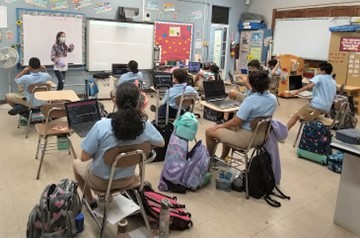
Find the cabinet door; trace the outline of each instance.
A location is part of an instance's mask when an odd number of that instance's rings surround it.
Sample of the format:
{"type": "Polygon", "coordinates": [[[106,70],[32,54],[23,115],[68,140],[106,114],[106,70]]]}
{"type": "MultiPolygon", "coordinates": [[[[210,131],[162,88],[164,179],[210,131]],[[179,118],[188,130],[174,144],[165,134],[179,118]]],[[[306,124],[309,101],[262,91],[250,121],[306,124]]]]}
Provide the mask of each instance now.
{"type": "Polygon", "coordinates": [[[330,8],[326,7],[322,8],[312,8],[308,9],[307,13],[307,17],[325,17],[330,16],[330,8]]]}
{"type": "Polygon", "coordinates": [[[330,11],[331,16],[352,16],[353,14],[353,8],[351,7],[347,7],[347,6],[345,7],[332,7],[331,9],[331,13],[330,11]]]}

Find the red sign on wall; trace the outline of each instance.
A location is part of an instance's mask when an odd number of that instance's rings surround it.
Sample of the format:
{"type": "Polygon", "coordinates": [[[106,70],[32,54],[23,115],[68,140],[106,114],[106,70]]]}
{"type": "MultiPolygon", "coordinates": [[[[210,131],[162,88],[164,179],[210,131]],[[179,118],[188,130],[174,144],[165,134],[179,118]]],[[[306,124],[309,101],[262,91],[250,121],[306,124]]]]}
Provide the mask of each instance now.
{"type": "Polygon", "coordinates": [[[340,51],[347,51],[356,52],[360,52],[360,37],[341,37],[340,42],[340,51]]]}

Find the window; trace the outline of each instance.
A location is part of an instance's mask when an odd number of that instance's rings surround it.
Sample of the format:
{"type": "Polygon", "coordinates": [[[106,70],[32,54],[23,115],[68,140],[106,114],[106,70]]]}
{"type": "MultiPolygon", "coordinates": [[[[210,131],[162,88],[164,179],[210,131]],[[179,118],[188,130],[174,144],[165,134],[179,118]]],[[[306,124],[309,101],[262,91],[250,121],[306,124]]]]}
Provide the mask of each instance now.
{"type": "Polygon", "coordinates": [[[217,24],[223,24],[228,25],[229,19],[229,8],[225,7],[217,6],[212,6],[212,23],[217,24]]]}

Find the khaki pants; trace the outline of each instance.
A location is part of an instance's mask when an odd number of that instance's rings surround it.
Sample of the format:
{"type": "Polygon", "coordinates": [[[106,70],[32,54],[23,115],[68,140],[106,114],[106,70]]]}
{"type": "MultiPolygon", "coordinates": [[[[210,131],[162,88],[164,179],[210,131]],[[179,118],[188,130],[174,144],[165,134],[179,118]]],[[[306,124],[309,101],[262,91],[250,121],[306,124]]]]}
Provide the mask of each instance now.
{"type": "MultiPolygon", "coordinates": [[[[221,142],[245,149],[249,145],[253,132],[242,128],[231,129],[221,128],[216,131],[217,135],[216,137],[221,140],[221,142]]],[[[253,141],[256,145],[261,143],[264,141],[260,140],[258,141],[253,141]]]]}
{"type": "Polygon", "coordinates": [[[310,121],[314,120],[320,116],[322,114],[326,114],[327,112],[311,107],[309,104],[307,104],[298,111],[297,115],[302,119],[306,121],[310,121]]]}
{"type": "MultiPolygon", "coordinates": [[[[108,180],[100,178],[92,173],[91,173],[90,169],[92,164],[92,160],[86,161],[87,162],[82,162],[82,161],[78,159],[74,161],[74,166],[77,172],[84,180],[89,187],[95,190],[104,191],[106,190],[108,182],[108,180]]],[[[128,187],[131,184],[133,184],[135,180],[135,176],[130,177],[116,180],[113,181],[112,185],[112,189],[120,189],[128,187]]]]}
{"type": "Polygon", "coordinates": [[[24,100],[24,95],[21,93],[7,93],[5,97],[5,100],[13,107],[17,104],[24,105],[22,106],[29,107],[30,105],[30,104],[25,98],[24,100]]]}

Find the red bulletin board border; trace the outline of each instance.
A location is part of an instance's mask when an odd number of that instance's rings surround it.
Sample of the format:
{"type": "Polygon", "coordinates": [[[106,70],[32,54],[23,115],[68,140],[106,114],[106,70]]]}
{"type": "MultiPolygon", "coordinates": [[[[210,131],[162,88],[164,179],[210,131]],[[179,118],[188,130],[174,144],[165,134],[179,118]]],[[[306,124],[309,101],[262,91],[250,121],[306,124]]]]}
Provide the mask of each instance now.
{"type": "Polygon", "coordinates": [[[191,57],[192,44],[193,28],[193,24],[185,23],[161,22],[155,22],[155,26],[154,39],[155,44],[161,48],[160,55],[160,62],[168,61],[189,60],[191,57]]]}

